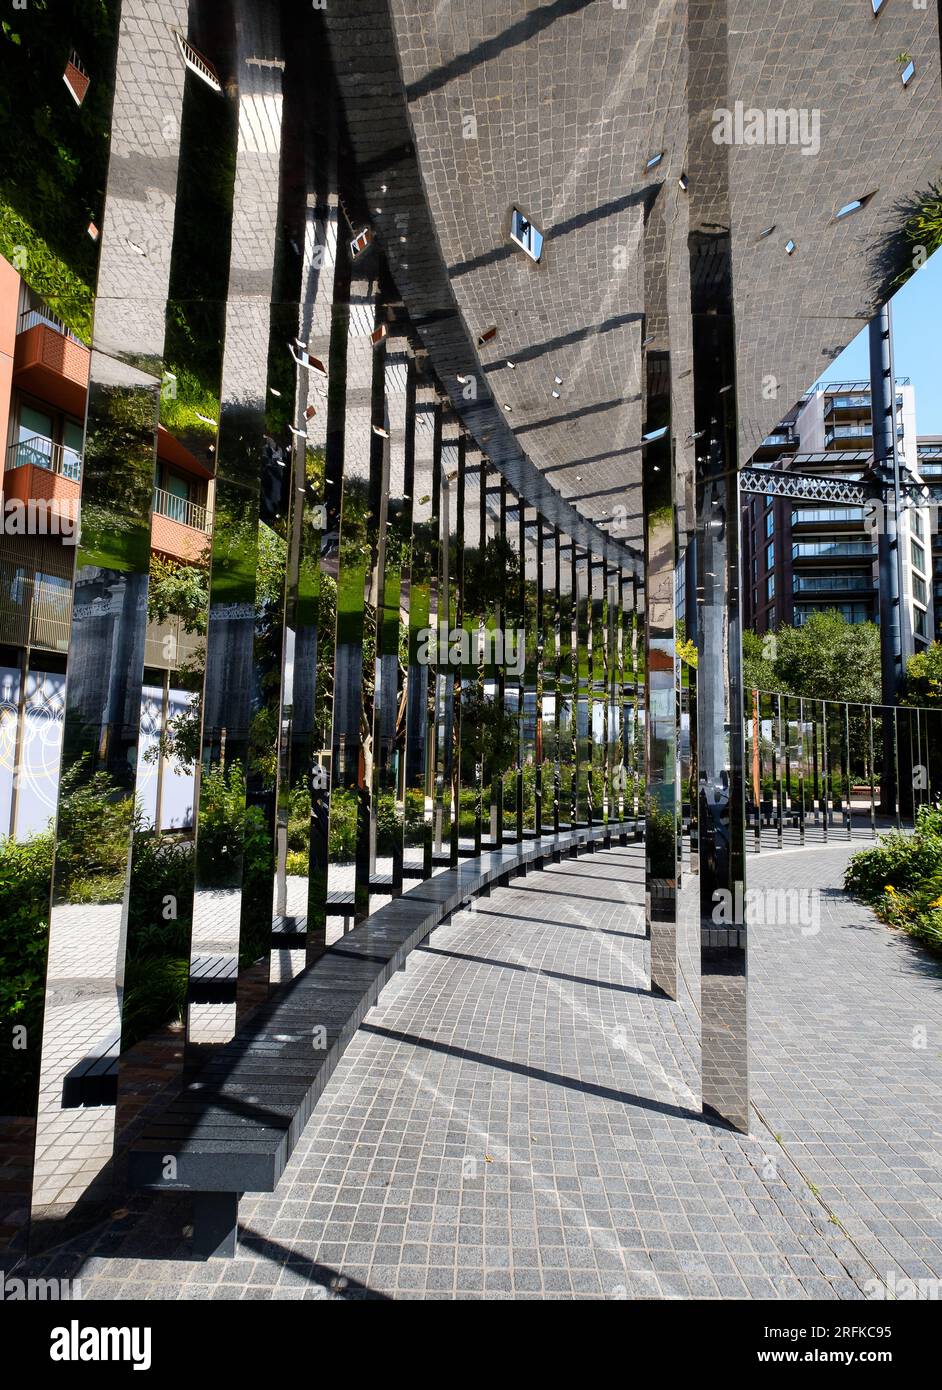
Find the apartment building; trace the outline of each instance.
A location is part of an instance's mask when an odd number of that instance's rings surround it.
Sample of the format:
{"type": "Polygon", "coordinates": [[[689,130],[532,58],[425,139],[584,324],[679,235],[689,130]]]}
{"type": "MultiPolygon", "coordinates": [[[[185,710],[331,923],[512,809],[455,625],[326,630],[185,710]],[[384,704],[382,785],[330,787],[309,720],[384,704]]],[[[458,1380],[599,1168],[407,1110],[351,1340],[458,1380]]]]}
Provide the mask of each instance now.
{"type": "MultiPolygon", "coordinates": [[[[878,621],[877,528],[881,521],[873,508],[750,496],[742,504],[743,601],[746,625],[761,634],[783,625],[800,625],[815,611],[838,611],[850,622],[878,621]]],[[[816,476],[861,480],[873,465],[870,384],[858,381],[817,384],[763,441],[751,464],[816,476]]],[[[904,505],[900,518],[900,560],[903,600],[903,661],[937,635],[932,571],[938,542],[931,508],[904,505]]],[[[895,404],[898,455],[903,479],[916,482],[942,475],[942,439],[922,441],[916,435],[914,390],[908,378],[897,378],[895,404]],[[939,473],[931,474],[933,445],[939,473]]],[[[939,594],[942,598],[942,551],[938,562],[939,594]]]]}
{"type": "MultiPolygon", "coordinates": [[[[54,812],[60,754],[72,600],[72,581],[79,530],[79,506],[90,348],[35,295],[12,264],[0,257],[0,436],[4,444],[0,472],[0,777],[0,835],[21,839],[45,828],[54,812]]],[[[159,757],[158,741],[168,719],[188,705],[189,695],[180,687],[179,672],[194,655],[198,640],[176,619],[148,624],[142,714],[140,797],[146,819],[168,830],[190,824],[194,782],[170,757],[159,757]]],[[[211,519],[212,457],[201,459],[161,425],[155,458],[152,535],[152,553],[177,564],[206,565],[211,519]]]]}

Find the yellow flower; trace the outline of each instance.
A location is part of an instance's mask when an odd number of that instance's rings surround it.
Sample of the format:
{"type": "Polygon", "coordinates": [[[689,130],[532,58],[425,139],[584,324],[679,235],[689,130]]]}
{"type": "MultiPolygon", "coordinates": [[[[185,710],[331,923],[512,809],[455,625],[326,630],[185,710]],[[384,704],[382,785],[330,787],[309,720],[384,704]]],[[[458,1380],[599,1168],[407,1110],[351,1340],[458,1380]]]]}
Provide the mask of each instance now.
{"type": "Polygon", "coordinates": [[[895,895],[896,889],[890,884],[885,884],[885,890],[888,894],[895,895]]]}
{"type": "Polygon", "coordinates": [[[933,908],[933,909],[942,907],[942,895],[940,895],[928,904],[929,908],[933,908]]]}

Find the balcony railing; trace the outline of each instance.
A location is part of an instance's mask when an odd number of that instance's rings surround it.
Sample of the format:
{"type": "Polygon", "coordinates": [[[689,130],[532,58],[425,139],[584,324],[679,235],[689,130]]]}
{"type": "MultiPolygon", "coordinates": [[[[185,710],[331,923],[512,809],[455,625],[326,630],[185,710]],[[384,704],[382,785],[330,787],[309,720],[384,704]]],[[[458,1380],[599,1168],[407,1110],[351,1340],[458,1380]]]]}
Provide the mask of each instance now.
{"type": "Polygon", "coordinates": [[[794,593],[814,593],[843,592],[864,593],[875,591],[872,576],[860,575],[832,575],[814,576],[795,574],[793,578],[794,593]]]}
{"type": "Polygon", "coordinates": [[[17,646],[34,646],[53,651],[63,652],[68,650],[72,601],[71,586],[67,583],[50,576],[29,572],[7,561],[0,561],[0,629],[4,641],[17,646]]]}
{"type": "Polygon", "coordinates": [[[27,466],[33,466],[66,478],[76,483],[81,481],[82,455],[73,449],[42,436],[35,436],[13,443],[8,447],[6,467],[8,471],[27,466]]]}
{"type": "Polygon", "coordinates": [[[792,545],[792,559],[815,558],[873,558],[873,545],[866,541],[802,541],[792,545]]]}
{"type": "Polygon", "coordinates": [[[787,431],[776,431],[762,439],[760,447],[770,447],[782,445],[798,445],[797,437],[791,432],[787,431]]]}
{"type": "Polygon", "coordinates": [[[20,315],[19,319],[18,332],[23,333],[40,324],[51,328],[81,346],[86,346],[61,320],[44,307],[26,309],[20,315]]]}
{"type": "Polygon", "coordinates": [[[154,487],[153,512],[208,535],[210,529],[207,507],[171,493],[167,490],[154,487]]]}
{"type": "Polygon", "coordinates": [[[836,508],[816,508],[794,509],[791,515],[791,523],[793,527],[799,525],[816,524],[855,523],[861,526],[865,519],[865,510],[861,507],[848,506],[836,508]]]}

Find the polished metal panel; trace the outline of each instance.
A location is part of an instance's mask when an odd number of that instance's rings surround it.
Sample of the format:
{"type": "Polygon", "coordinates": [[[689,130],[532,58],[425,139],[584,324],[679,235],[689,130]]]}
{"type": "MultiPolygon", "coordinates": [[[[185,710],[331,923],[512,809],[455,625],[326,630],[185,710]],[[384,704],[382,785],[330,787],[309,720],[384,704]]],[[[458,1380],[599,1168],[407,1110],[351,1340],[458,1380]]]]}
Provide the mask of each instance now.
{"type": "Polygon", "coordinates": [[[559,805],[558,820],[559,829],[567,829],[575,822],[576,766],[575,668],[576,650],[574,630],[576,589],[574,563],[574,547],[568,537],[559,535],[558,574],[559,636],[558,690],[559,805]]]}
{"type": "MultiPolygon", "coordinates": [[[[646,592],[646,802],[646,919],[651,942],[651,989],[672,998],[676,997],[677,948],[676,925],[678,868],[677,803],[677,667],[674,601],[676,549],[672,447],[669,435],[648,445],[644,452],[643,474],[646,592]]],[[[646,422],[649,430],[658,429],[661,415],[657,413],[646,422]]],[[[666,406],[666,397],[654,398],[662,411],[666,406]]]]}
{"type": "Polygon", "coordinates": [[[688,22],[698,41],[690,46],[687,84],[689,256],[694,403],[696,548],[699,609],[697,674],[700,878],[702,1097],[704,1112],[744,1132],[749,1130],[745,893],[743,700],[739,558],[740,506],[738,471],[736,337],[733,317],[730,194],[730,149],[711,140],[711,115],[727,102],[730,58],[725,5],[692,0],[688,22]]]}
{"type": "Polygon", "coordinates": [[[521,736],[523,761],[521,778],[523,829],[526,835],[536,835],[540,833],[542,810],[542,750],[540,673],[540,611],[542,596],[542,561],[538,514],[525,508],[522,539],[523,561],[523,661],[522,684],[523,691],[521,736]]]}
{"type": "Polygon", "coordinates": [[[283,466],[284,447],[267,432],[267,410],[271,349],[276,341],[271,312],[278,234],[279,162],[283,105],[281,43],[275,14],[243,6],[237,42],[237,140],[228,291],[216,455],[217,461],[205,675],[203,680],[200,790],[196,837],[188,1040],[191,1045],[223,1041],[232,1034],[238,1014],[251,1008],[267,988],[273,898],[272,811],[272,698],[278,682],[262,683],[277,659],[284,565],[283,545],[260,515],[265,474],[283,466]],[[199,1003],[192,998],[193,978],[209,958],[238,976],[236,1003],[199,1003]],[[259,590],[260,567],[267,552],[274,560],[270,591],[259,590]],[[264,51],[275,61],[263,67],[252,61],[264,51]]]}
{"type": "MultiPolygon", "coordinates": [[[[76,557],[58,799],[41,1055],[38,1029],[30,1029],[26,1059],[40,1074],[32,1203],[34,1213],[53,1206],[59,1214],[86,1196],[105,1194],[110,1184],[103,1172],[113,1151],[115,1112],[111,1105],[80,1110],[63,1108],[65,1076],[96,1044],[102,1052],[130,1036],[122,1013],[126,990],[128,903],[137,782],[150,548],[150,523],[173,231],[184,70],[174,57],[175,41],[166,25],[151,27],[141,0],[128,0],[120,15],[106,200],[102,222],[81,484],[81,538],[76,557]],[[104,819],[93,807],[106,803],[104,819]]],[[[173,2],[165,16],[185,25],[186,7],[173,2]]]]}
{"type": "Polygon", "coordinates": [[[461,654],[452,647],[452,634],[457,631],[460,587],[461,478],[464,448],[460,428],[451,412],[444,412],[439,492],[440,549],[439,554],[438,661],[436,669],[435,702],[436,747],[434,840],[433,861],[437,867],[454,866],[457,862],[457,788],[460,736],[460,659],[453,665],[452,658],[461,654]]]}
{"type": "Polygon", "coordinates": [[[575,706],[576,754],[574,769],[575,795],[575,826],[589,825],[591,810],[592,734],[590,718],[591,710],[591,556],[576,549],[574,567],[575,632],[576,637],[574,702],[575,706]]]}
{"type": "Polygon", "coordinates": [[[484,466],[480,453],[476,449],[466,448],[462,472],[461,621],[461,707],[458,810],[458,848],[461,853],[480,853],[483,830],[484,800],[484,740],[486,732],[484,646],[485,618],[484,601],[485,567],[484,530],[484,466]]]}
{"type": "Polygon", "coordinates": [[[405,823],[404,873],[408,880],[432,876],[434,764],[434,699],[436,675],[435,644],[431,639],[437,631],[439,542],[438,521],[438,474],[440,466],[441,413],[431,384],[419,375],[415,389],[411,556],[409,579],[409,619],[405,765],[405,823]]]}
{"type": "MultiPolygon", "coordinates": [[[[361,922],[369,913],[372,812],[372,720],[375,671],[378,561],[385,454],[383,439],[372,430],[381,413],[384,363],[373,346],[379,288],[370,266],[355,262],[348,268],[345,356],[331,362],[332,408],[342,413],[342,433],[337,442],[342,453],[342,487],[337,584],[337,627],[332,745],[332,781],[330,799],[328,888],[332,899],[334,894],[352,894],[352,911],[345,921],[361,922]],[[342,372],[342,384],[334,380],[342,372]]],[[[328,451],[330,474],[340,461],[328,451]]]]}
{"type": "Polygon", "coordinates": [[[408,650],[409,610],[409,574],[412,526],[416,381],[414,359],[409,355],[406,339],[395,335],[391,324],[384,363],[385,428],[388,433],[386,479],[386,522],[379,553],[380,603],[377,625],[376,688],[374,715],[373,876],[378,895],[371,903],[371,908],[402,892],[405,819],[404,757],[406,730],[406,666],[401,655],[408,650]]]}

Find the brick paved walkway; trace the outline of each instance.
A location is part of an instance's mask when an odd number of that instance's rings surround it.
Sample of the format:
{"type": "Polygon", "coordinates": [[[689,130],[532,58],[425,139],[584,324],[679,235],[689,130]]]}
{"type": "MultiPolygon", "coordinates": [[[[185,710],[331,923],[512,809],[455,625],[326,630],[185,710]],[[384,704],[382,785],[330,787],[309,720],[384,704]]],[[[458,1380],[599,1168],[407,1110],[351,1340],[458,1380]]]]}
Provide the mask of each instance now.
{"type": "MultiPolygon", "coordinates": [[[[81,1274],[84,1297],[471,1297],[867,1297],[869,1280],[942,1272],[939,1237],[942,1151],[939,970],[923,954],[828,887],[819,900],[819,930],[757,925],[752,936],[755,1131],[747,1138],[709,1125],[699,1115],[695,962],[689,910],[682,931],[681,999],[674,1004],[647,993],[639,848],[631,847],[563,863],[497,891],[438,930],[385,992],[339,1066],[274,1195],[244,1199],[238,1257],[201,1263],[181,1258],[185,1204],[147,1200],[99,1236],[91,1257],[62,1255],[46,1269],[81,1274]],[[912,1048],[909,1033],[921,1023],[930,1030],[927,1049],[912,1048]]],[[[836,883],[852,846],[842,843],[750,858],[750,883],[771,889],[836,883]]],[[[686,876],[687,907],[697,881],[686,876]]]]}

